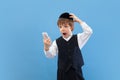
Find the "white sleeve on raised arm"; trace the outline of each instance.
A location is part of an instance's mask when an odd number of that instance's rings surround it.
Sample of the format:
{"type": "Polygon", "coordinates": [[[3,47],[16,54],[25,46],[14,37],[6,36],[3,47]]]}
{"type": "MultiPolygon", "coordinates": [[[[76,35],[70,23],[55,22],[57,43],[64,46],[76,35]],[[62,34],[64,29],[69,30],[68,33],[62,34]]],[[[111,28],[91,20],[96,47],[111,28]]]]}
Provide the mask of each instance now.
{"type": "Polygon", "coordinates": [[[88,26],[84,21],[81,25],[81,26],[83,30],[83,32],[82,33],[78,33],[77,35],[78,39],[78,44],[80,49],[84,48],[83,47],[86,43],[90,37],[93,32],[90,26],[88,26]]]}

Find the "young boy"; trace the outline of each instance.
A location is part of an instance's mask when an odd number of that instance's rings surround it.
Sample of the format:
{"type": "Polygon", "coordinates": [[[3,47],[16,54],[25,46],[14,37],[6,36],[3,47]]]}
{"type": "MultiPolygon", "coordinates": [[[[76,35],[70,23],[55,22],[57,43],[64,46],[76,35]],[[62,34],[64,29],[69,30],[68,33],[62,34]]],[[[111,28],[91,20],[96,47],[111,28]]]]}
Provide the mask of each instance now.
{"type": "Polygon", "coordinates": [[[45,54],[47,57],[51,58],[57,55],[55,54],[58,54],[58,65],[57,76],[57,80],[84,80],[82,73],[82,69],[81,68],[84,64],[81,51],[82,48],[85,44],[91,35],[92,33],[92,29],[84,22],[78,18],[78,17],[71,13],[66,12],[62,14],[59,17],[57,24],[59,29],[62,36],[55,40],[54,40],[52,44],[51,45],[51,41],[49,37],[43,39],[44,44],[44,48],[45,54]],[[83,32],[81,33],[79,33],[75,35],[74,36],[72,32],[74,29],[74,22],[78,22],[81,26],[83,30],[83,32]]]}

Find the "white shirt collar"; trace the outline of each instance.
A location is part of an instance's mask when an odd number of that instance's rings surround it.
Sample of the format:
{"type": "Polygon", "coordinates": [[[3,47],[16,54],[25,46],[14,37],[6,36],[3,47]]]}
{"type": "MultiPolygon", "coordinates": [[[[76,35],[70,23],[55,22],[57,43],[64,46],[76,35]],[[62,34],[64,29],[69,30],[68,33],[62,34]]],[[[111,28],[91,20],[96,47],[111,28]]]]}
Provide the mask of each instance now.
{"type": "Polygon", "coordinates": [[[71,38],[73,34],[72,35],[72,31],[70,35],[68,38],[64,38],[63,36],[63,40],[64,39],[67,41],[69,41],[71,38]]]}

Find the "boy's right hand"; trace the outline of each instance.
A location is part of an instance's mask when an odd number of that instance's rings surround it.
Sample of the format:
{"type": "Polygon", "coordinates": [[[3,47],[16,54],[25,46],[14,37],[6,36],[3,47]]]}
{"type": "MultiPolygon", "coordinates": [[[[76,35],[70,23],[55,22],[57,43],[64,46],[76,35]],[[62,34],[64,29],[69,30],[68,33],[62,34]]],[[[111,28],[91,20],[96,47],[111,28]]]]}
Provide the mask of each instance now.
{"type": "Polygon", "coordinates": [[[45,51],[48,51],[50,46],[51,46],[51,41],[48,37],[48,39],[44,39],[43,41],[44,43],[44,47],[45,51]]]}
{"type": "Polygon", "coordinates": [[[43,35],[43,39],[44,47],[45,51],[48,51],[50,46],[51,46],[51,41],[48,35],[46,34],[48,33],[43,32],[42,35],[43,35]]]}

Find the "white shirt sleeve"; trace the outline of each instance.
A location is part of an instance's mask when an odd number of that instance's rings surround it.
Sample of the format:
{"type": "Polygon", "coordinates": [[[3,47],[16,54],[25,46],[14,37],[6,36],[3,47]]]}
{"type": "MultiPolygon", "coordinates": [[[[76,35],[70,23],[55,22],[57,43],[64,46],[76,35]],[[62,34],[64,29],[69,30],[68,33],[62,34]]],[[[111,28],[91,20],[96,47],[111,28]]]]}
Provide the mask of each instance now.
{"type": "Polygon", "coordinates": [[[52,58],[57,55],[58,51],[58,46],[57,48],[56,40],[54,41],[53,42],[48,51],[43,50],[45,51],[44,52],[46,56],[46,57],[51,58],[52,58]]]}
{"type": "Polygon", "coordinates": [[[90,37],[93,32],[91,28],[84,22],[81,24],[81,26],[83,30],[83,32],[82,33],[78,33],[77,36],[79,48],[82,49],[83,47],[86,43],[90,37]]]}

